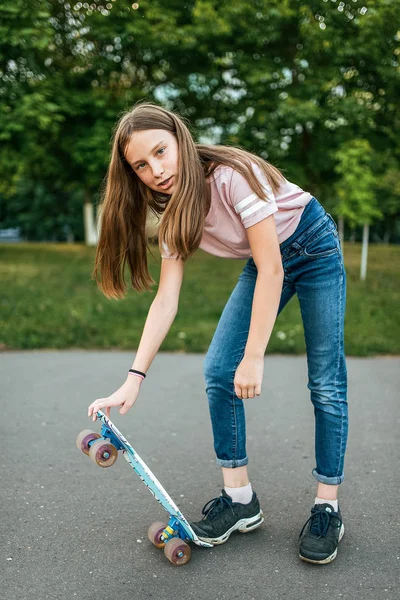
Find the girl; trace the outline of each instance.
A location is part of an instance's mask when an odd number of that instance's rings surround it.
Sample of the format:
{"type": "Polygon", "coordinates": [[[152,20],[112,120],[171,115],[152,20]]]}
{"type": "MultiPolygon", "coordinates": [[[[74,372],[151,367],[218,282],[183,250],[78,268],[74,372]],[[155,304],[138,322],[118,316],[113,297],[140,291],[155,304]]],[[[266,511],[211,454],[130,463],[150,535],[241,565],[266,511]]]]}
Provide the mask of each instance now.
{"type": "Polygon", "coordinates": [[[146,267],[150,216],[155,215],[159,220],[158,236],[162,259],[159,287],[149,311],[135,359],[123,385],[109,397],[98,399],[89,406],[88,413],[95,421],[97,409],[104,409],[109,417],[111,407],[120,407],[120,414],[126,414],[137,399],[142,381],[176,316],[185,262],[199,248],[220,257],[248,259],[223,312],[204,361],[204,374],[212,424],[217,464],[221,466],[224,485],[221,495],[204,505],[202,521],[191,524],[199,538],[214,544],[225,543],[233,531],[247,532],[260,526],[264,519],[257,497],[248,478],[245,421],[243,401],[261,395],[265,351],[277,316],[296,292],[299,298],[306,342],[309,384],[315,417],[315,444],[316,466],[312,473],[318,483],[314,507],[299,536],[300,559],[319,564],[328,563],[336,557],[338,544],[344,530],[337,498],[338,485],[342,482],[348,423],[346,394],[347,380],[343,338],[346,288],[346,277],[335,223],[315,198],[284,178],[278,170],[257,156],[240,148],[195,143],[183,119],[172,112],[151,103],[141,103],[121,118],[116,128],[102,207],[102,224],[93,274],[100,288],[108,298],[121,298],[126,290],[123,272],[127,261],[133,286],[137,291],[148,290],[153,282],[146,267]]]}

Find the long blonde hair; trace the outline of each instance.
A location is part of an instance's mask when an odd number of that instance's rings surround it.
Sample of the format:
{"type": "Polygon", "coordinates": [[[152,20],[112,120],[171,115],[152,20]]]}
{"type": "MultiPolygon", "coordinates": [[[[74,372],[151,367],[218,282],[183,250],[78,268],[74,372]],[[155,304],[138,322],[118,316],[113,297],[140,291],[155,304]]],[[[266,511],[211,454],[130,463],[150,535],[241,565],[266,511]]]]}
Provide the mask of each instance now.
{"type": "Polygon", "coordinates": [[[149,213],[161,219],[158,234],[159,247],[165,242],[170,252],[186,260],[198,249],[203,234],[205,219],[209,211],[211,199],[210,185],[206,180],[220,164],[232,167],[244,176],[255,193],[261,198],[265,198],[265,191],[252,170],[251,163],[256,163],[265,175],[274,192],[278,191],[283,179],[280,171],[256,155],[241,148],[218,145],[210,145],[195,143],[184,118],[158,105],[147,102],[138,104],[120,118],[114,130],[111,158],[104,184],[100,209],[101,225],[92,277],[107,298],[123,298],[126,292],[124,270],[127,262],[130,271],[132,286],[137,291],[149,291],[154,282],[148,271],[147,252],[149,245],[148,223],[149,213]],[[172,133],[177,139],[179,156],[176,188],[171,196],[153,191],[140,180],[125,158],[125,152],[133,133],[151,129],[163,129],[172,133]]]}

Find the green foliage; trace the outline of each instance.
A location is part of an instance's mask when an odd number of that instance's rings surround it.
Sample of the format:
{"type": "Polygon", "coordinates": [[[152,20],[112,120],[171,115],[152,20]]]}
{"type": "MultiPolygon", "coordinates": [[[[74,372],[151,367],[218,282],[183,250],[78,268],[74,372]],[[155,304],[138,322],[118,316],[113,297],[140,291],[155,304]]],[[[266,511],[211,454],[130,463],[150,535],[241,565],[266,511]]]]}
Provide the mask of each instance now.
{"type": "Polygon", "coordinates": [[[23,237],[33,241],[47,240],[58,241],[65,241],[66,239],[79,240],[83,239],[83,223],[82,219],[83,205],[82,191],[66,192],[55,183],[47,182],[43,183],[25,179],[18,182],[12,201],[8,198],[0,195],[0,220],[4,228],[11,227],[19,227],[23,237]]]}
{"type": "MultiPolygon", "coordinates": [[[[112,129],[119,114],[140,99],[157,100],[191,120],[195,136],[243,146],[259,154],[283,170],[286,176],[314,194],[334,212],[341,184],[340,155],[355,138],[369,143],[374,160],[368,165],[376,193],[389,189],[390,200],[378,204],[383,215],[399,215],[400,198],[393,186],[399,166],[399,98],[400,3],[383,0],[369,0],[367,7],[359,0],[347,4],[322,0],[222,0],[218,3],[210,0],[141,0],[136,11],[129,2],[117,1],[68,4],[62,0],[3,0],[0,9],[0,193],[12,199],[21,180],[33,181],[55,194],[61,188],[71,200],[78,191],[94,197],[106,172],[112,129]]],[[[351,220],[359,222],[364,200],[371,206],[367,190],[352,205],[351,220]]],[[[378,214],[367,210],[370,220],[378,214]]]]}
{"type": "Polygon", "coordinates": [[[371,168],[373,157],[372,149],[367,140],[356,139],[343,144],[336,154],[337,163],[335,170],[340,176],[336,189],[339,201],[336,207],[337,215],[344,217],[351,226],[361,225],[365,223],[369,224],[383,215],[378,208],[375,190],[376,186],[375,178],[371,168]]]}

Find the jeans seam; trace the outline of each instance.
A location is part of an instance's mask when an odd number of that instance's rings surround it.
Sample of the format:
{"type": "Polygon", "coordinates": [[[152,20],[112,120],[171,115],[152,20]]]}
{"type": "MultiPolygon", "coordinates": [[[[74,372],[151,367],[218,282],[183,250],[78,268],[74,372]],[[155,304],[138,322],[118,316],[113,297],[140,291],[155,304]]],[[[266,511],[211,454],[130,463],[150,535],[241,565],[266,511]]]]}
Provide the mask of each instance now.
{"type": "Polygon", "coordinates": [[[232,453],[234,457],[233,460],[233,467],[236,467],[237,457],[238,436],[237,427],[237,420],[235,402],[235,395],[234,378],[237,368],[241,361],[244,355],[244,351],[235,365],[233,373],[233,377],[231,381],[233,389],[232,393],[231,402],[231,406],[233,410],[234,433],[233,438],[234,442],[234,446],[232,448],[232,453]]]}
{"type": "Polygon", "coordinates": [[[343,410],[342,402],[340,402],[338,395],[338,389],[337,378],[339,373],[341,352],[340,348],[341,336],[342,311],[343,289],[343,267],[341,270],[339,290],[339,297],[340,317],[338,323],[338,336],[337,345],[338,343],[337,361],[335,375],[335,382],[336,398],[340,407],[341,417],[341,429],[340,433],[339,456],[337,473],[336,477],[340,476],[339,470],[342,458],[343,432],[344,415],[343,410]]]}

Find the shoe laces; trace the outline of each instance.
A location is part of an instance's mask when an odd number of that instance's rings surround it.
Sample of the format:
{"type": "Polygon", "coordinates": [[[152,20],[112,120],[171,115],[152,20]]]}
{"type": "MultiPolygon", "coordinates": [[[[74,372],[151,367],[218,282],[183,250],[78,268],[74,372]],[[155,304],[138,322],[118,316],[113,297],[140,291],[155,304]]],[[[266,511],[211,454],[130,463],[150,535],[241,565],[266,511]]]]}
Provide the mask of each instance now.
{"type": "Polygon", "coordinates": [[[304,525],[300,535],[301,536],[308,523],[311,521],[310,528],[310,533],[319,537],[325,537],[328,531],[330,523],[332,516],[339,520],[339,525],[341,527],[342,521],[338,513],[332,512],[327,511],[316,508],[311,508],[311,515],[304,525]]]}
{"type": "Polygon", "coordinates": [[[204,515],[203,520],[207,517],[211,520],[214,520],[221,511],[227,506],[228,506],[234,514],[234,512],[231,499],[224,496],[220,496],[213,499],[206,503],[202,510],[202,514],[204,515]]]}

